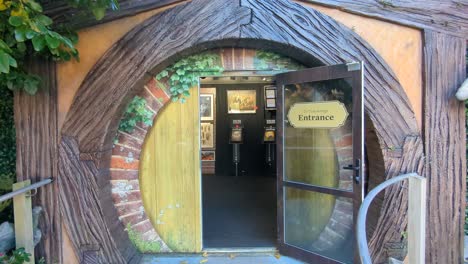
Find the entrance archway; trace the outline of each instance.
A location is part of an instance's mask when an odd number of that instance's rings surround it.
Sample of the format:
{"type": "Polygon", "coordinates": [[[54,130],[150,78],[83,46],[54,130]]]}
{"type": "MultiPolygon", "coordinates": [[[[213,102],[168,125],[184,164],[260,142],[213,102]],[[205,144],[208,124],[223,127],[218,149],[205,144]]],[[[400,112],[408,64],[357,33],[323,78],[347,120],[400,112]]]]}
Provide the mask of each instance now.
{"type": "MultiPolygon", "coordinates": [[[[131,246],[112,204],[109,180],[109,170],[113,139],[123,109],[130,98],[159,71],[183,56],[218,47],[240,47],[266,49],[287,55],[307,65],[311,63],[329,65],[353,61],[365,61],[365,100],[367,113],[375,128],[384,160],[387,179],[408,171],[420,171],[422,167],[422,144],[414,114],[405,93],[390,68],[372,47],[355,33],[322,13],[288,1],[256,1],[198,0],[174,8],[154,16],[128,33],[109,50],[94,67],[79,89],[62,129],[62,136],[60,144],[59,185],[61,209],[73,244],[81,260],[92,258],[105,263],[124,263],[134,259],[137,251],[131,246]]],[[[404,226],[395,226],[388,223],[394,219],[400,219],[406,213],[402,211],[383,213],[378,220],[376,231],[369,242],[375,258],[381,257],[380,246],[400,236],[404,226]]],[[[384,210],[406,200],[406,192],[394,187],[387,193],[382,205],[384,210]]]]}

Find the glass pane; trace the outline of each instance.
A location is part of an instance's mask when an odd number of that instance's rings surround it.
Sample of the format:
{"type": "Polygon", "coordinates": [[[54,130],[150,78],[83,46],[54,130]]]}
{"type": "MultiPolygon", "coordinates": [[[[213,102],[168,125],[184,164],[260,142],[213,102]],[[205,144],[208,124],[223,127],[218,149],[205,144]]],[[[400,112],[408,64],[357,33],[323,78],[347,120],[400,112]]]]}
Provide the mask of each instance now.
{"type": "Polygon", "coordinates": [[[285,243],[344,263],[353,263],[354,251],[353,244],[354,240],[353,223],[353,204],[352,199],[348,198],[338,197],[332,195],[286,187],[285,188],[285,217],[284,221],[285,243]]]}
{"type": "Polygon", "coordinates": [[[332,80],[288,85],[284,87],[285,116],[284,131],[284,156],[285,180],[352,191],[353,187],[352,181],[353,171],[341,168],[353,163],[352,142],[352,89],[347,79],[332,80]]]}

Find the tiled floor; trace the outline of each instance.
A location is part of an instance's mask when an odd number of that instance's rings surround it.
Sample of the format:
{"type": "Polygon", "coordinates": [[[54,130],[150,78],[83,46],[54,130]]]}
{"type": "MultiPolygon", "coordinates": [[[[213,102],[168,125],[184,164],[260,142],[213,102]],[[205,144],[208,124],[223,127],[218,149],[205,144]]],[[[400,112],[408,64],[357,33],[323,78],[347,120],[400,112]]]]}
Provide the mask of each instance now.
{"type": "Polygon", "coordinates": [[[167,264],[204,264],[202,263],[211,264],[301,264],[305,263],[288,257],[282,256],[276,256],[272,254],[263,253],[261,254],[243,253],[241,254],[223,254],[209,255],[206,257],[199,255],[183,255],[177,256],[167,255],[163,256],[153,255],[145,255],[140,263],[141,264],[158,264],[162,263],[167,264]]]}

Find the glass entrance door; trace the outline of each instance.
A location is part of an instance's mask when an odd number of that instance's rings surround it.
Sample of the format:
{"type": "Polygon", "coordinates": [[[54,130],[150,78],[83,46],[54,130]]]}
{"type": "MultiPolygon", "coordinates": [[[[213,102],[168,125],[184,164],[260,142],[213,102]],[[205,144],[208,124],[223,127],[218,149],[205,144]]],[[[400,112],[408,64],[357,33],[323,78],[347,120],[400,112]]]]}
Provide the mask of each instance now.
{"type": "Polygon", "coordinates": [[[347,64],[314,68],[280,74],[276,76],[278,92],[278,110],[277,121],[278,135],[277,139],[278,163],[278,215],[279,245],[280,253],[315,263],[356,263],[354,226],[357,210],[363,198],[363,182],[362,177],[363,165],[363,92],[362,63],[347,64]]]}

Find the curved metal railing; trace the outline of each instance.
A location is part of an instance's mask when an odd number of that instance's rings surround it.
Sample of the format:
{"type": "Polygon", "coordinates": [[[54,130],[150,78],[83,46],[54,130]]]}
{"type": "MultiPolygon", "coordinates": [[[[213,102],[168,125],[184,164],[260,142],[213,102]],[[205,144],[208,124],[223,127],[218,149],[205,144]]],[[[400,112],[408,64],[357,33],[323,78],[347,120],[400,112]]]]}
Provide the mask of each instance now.
{"type": "Polygon", "coordinates": [[[424,241],[425,219],[425,213],[426,201],[425,197],[426,193],[425,189],[426,179],[420,176],[416,173],[408,173],[390,179],[376,186],[365,198],[359,210],[358,214],[356,231],[357,235],[357,240],[359,253],[362,264],[372,264],[367,243],[366,224],[367,212],[374,198],[383,190],[390,185],[409,179],[410,183],[408,188],[410,191],[408,201],[409,201],[408,216],[408,256],[411,264],[424,263],[424,241]]]}

